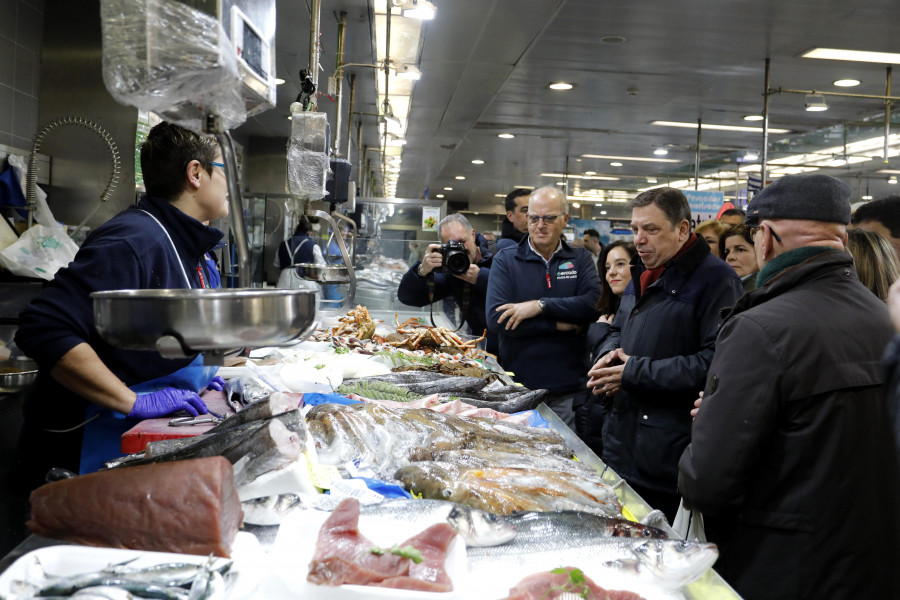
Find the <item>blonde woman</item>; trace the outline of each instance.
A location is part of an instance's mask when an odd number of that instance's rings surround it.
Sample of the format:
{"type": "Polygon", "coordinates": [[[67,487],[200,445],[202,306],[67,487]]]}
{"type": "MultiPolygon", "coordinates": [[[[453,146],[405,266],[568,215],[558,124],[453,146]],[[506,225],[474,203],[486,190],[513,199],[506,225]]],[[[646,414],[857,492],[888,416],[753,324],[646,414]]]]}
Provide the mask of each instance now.
{"type": "Polygon", "coordinates": [[[878,233],[860,229],[848,230],[847,250],[853,258],[853,262],[860,281],[881,299],[886,302],[890,285],[900,277],[900,258],[894,248],[886,238],[878,233]]]}

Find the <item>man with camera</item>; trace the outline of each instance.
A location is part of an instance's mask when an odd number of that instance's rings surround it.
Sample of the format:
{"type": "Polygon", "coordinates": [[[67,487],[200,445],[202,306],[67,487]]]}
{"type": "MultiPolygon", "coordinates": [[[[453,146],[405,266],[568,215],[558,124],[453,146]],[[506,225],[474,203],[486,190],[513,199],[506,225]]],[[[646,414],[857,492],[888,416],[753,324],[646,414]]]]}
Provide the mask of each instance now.
{"type": "MultiPolygon", "coordinates": [[[[415,263],[403,277],[398,288],[398,298],[404,305],[422,307],[452,295],[459,308],[473,335],[481,336],[486,329],[486,317],[485,300],[492,256],[488,250],[476,244],[476,233],[464,215],[456,213],[447,216],[438,223],[437,230],[442,243],[429,245],[421,261],[415,263]]],[[[497,350],[496,336],[488,335],[486,351],[496,354],[497,350]]]]}

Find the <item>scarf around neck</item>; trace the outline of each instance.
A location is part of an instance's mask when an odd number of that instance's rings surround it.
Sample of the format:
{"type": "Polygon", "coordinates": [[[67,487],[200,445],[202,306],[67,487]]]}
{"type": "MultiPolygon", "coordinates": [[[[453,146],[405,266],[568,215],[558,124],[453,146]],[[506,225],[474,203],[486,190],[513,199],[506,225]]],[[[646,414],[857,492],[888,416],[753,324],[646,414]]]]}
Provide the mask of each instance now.
{"type": "Polygon", "coordinates": [[[801,247],[786,252],[776,257],[765,265],[758,274],[757,281],[757,288],[762,287],[768,282],[785,270],[795,266],[813,257],[826,252],[838,252],[839,250],[833,248],[823,247],[801,247]]]}

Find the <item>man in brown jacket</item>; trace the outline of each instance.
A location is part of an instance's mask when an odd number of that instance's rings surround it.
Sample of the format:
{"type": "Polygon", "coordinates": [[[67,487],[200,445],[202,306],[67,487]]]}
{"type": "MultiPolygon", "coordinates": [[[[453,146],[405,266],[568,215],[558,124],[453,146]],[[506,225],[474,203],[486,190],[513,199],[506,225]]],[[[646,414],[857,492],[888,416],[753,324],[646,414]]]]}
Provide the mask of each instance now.
{"type": "Polygon", "coordinates": [[[760,265],[759,288],[741,297],[722,325],[708,374],[704,394],[692,428],[692,441],[680,459],[679,487],[686,505],[704,513],[709,540],[719,544],[720,558],[715,568],[745,599],[820,598],[896,598],[900,552],[900,470],[887,418],[880,358],[892,334],[886,306],[858,281],[850,256],[844,250],[850,213],[850,188],[835,178],[816,174],[781,177],[752,199],[747,212],[760,265]]]}

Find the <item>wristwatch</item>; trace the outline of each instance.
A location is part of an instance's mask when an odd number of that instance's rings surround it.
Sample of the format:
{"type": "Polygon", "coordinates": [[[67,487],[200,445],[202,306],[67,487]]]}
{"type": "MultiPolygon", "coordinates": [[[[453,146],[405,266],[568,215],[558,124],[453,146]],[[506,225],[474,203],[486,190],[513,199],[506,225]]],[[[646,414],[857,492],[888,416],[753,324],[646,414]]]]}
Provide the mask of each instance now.
{"type": "Polygon", "coordinates": [[[538,299],[537,301],[539,308],[540,312],[543,313],[545,308],[545,303],[544,299],[538,299]]]}

